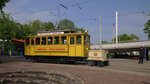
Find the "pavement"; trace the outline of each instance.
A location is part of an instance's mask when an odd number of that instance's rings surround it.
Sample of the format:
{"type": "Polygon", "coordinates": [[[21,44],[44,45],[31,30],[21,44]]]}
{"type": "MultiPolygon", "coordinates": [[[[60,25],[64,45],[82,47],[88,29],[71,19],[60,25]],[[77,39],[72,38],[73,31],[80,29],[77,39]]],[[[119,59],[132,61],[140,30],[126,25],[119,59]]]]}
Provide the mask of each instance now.
{"type": "MultiPolygon", "coordinates": [[[[110,64],[109,66],[105,66],[105,67],[100,69],[104,70],[118,72],[120,72],[134,74],[145,76],[149,76],[150,78],[150,61],[146,61],[145,59],[143,64],[138,64],[138,60],[126,59],[110,59],[109,62],[110,60],[110,64]]],[[[0,60],[1,58],[3,63],[16,62],[31,62],[31,60],[28,60],[26,59],[22,56],[0,56],[0,60]]],[[[86,68],[87,67],[86,63],[82,62],[80,62],[75,65],[79,65],[78,66],[74,66],[70,65],[73,67],[79,67],[81,66],[86,68]]],[[[66,66],[65,64],[64,66],[66,66]]],[[[69,66],[68,64],[67,66],[69,66]]]]}
{"type": "Polygon", "coordinates": [[[110,59],[110,66],[101,67],[93,66],[89,66],[85,63],[80,62],[76,64],[63,64],[45,63],[41,63],[33,62],[29,60],[24,59],[24,57],[18,56],[2,56],[1,55],[0,60],[1,58],[3,63],[0,64],[0,73],[4,73],[18,71],[38,71],[43,72],[58,71],[63,72],[74,75],[75,76],[81,79],[86,84],[150,84],[150,61],[144,61],[144,63],[142,64],[138,64],[138,60],[126,59],[110,59]]]}

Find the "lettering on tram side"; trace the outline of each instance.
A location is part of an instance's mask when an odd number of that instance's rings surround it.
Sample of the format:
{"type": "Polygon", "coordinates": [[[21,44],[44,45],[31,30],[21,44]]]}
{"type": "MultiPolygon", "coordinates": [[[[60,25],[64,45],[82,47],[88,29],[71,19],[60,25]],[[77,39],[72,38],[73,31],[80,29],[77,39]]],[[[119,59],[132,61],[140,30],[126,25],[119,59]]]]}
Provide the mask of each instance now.
{"type": "Polygon", "coordinates": [[[39,48],[36,50],[41,51],[46,51],[46,49],[44,48],[39,48]]]}
{"type": "Polygon", "coordinates": [[[50,51],[58,51],[56,50],[61,51],[65,51],[65,48],[49,48],[50,51]]]}
{"type": "Polygon", "coordinates": [[[65,48],[37,48],[36,51],[65,51],[65,48]]]}

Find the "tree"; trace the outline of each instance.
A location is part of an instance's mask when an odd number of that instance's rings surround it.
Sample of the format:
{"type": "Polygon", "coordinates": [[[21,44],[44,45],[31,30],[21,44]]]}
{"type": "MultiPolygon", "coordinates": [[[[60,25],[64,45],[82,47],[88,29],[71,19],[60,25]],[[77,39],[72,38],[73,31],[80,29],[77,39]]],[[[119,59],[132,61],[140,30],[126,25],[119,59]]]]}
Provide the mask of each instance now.
{"type": "Polygon", "coordinates": [[[74,30],[78,31],[84,32],[84,29],[83,28],[79,28],[75,27],[75,25],[73,21],[66,19],[62,20],[61,20],[58,25],[58,29],[62,29],[60,30],[67,29],[76,29],[74,30]]]}
{"type": "Polygon", "coordinates": [[[58,29],[75,29],[75,26],[73,21],[66,19],[62,20],[61,20],[58,25],[58,29]]]}
{"type": "Polygon", "coordinates": [[[139,41],[139,37],[134,34],[129,35],[131,36],[131,40],[137,41],[138,39],[139,41]]]}
{"type": "Polygon", "coordinates": [[[149,41],[150,37],[150,20],[149,20],[144,24],[145,28],[143,29],[144,33],[149,34],[147,36],[149,41]]]}
{"type": "Polygon", "coordinates": [[[76,28],[76,31],[79,31],[84,32],[84,29],[82,28],[76,28]]]}
{"type": "Polygon", "coordinates": [[[0,22],[0,39],[9,41],[11,38],[15,38],[16,34],[15,36],[16,32],[16,30],[17,26],[13,20],[8,13],[7,15],[6,13],[6,18],[0,17],[2,18],[0,22]]]}
{"type": "Polygon", "coordinates": [[[40,29],[44,30],[47,30],[52,31],[50,30],[54,29],[54,24],[51,22],[44,22],[44,24],[43,22],[41,26],[42,28],[40,29]]]}
{"type": "Polygon", "coordinates": [[[23,34],[24,36],[22,37],[29,36],[27,35],[32,34],[31,28],[31,24],[24,24],[23,27],[23,34]]]}
{"type": "Polygon", "coordinates": [[[1,0],[0,3],[0,11],[2,11],[2,8],[6,6],[4,5],[11,0],[1,0]]]}
{"type": "Polygon", "coordinates": [[[23,39],[23,28],[22,24],[16,23],[17,27],[16,28],[16,34],[15,38],[18,39],[23,39]]]}
{"type": "Polygon", "coordinates": [[[109,44],[111,42],[106,41],[102,41],[102,44],[109,44]]]}
{"type": "Polygon", "coordinates": [[[35,20],[29,23],[29,24],[24,25],[27,27],[27,25],[29,25],[28,26],[30,29],[30,34],[34,35],[38,34],[36,33],[43,30],[49,30],[50,31],[54,28],[54,24],[51,22],[42,22],[39,20],[35,20]]]}
{"type": "MultiPolygon", "coordinates": [[[[120,42],[135,41],[138,41],[139,40],[139,36],[138,38],[135,34],[128,35],[125,33],[123,34],[118,36],[120,42]]],[[[116,41],[116,38],[113,40],[116,41]]]]}
{"type": "Polygon", "coordinates": [[[0,39],[4,40],[2,41],[5,42],[5,50],[3,45],[2,51],[6,50],[7,53],[10,48],[10,44],[11,46],[10,41],[12,38],[16,38],[17,25],[16,25],[14,20],[13,22],[13,20],[10,16],[9,14],[0,14],[1,15],[0,18],[1,18],[0,21],[0,39]]]}
{"type": "Polygon", "coordinates": [[[3,16],[4,19],[5,17],[5,15],[3,11],[2,10],[4,6],[5,8],[5,4],[11,0],[1,0],[0,3],[0,12],[2,16],[2,17],[0,17],[0,21],[1,20],[3,16]]]}
{"type": "Polygon", "coordinates": [[[33,20],[31,24],[30,22],[31,26],[31,31],[33,35],[36,35],[38,31],[41,31],[41,27],[42,23],[40,20],[34,20],[34,22],[33,20]]]}

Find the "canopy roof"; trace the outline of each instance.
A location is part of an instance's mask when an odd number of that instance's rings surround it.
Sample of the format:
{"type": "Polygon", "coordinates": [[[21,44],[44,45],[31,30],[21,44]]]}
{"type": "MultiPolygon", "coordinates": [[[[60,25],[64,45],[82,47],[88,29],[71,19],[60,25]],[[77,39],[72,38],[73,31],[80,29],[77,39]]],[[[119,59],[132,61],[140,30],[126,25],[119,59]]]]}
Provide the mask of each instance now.
{"type": "Polygon", "coordinates": [[[19,44],[20,45],[24,45],[24,40],[12,39],[11,38],[11,43],[19,44]]]}

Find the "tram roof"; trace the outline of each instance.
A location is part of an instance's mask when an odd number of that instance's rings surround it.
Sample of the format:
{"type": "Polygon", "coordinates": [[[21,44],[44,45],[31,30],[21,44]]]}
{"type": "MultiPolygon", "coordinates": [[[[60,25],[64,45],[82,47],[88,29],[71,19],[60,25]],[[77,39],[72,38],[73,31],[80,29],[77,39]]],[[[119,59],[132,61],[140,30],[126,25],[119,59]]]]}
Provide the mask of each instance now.
{"type": "Polygon", "coordinates": [[[51,30],[53,31],[44,30],[37,33],[48,33],[59,32],[70,33],[68,32],[75,33],[77,31],[74,29],[68,29],[60,30],[56,29],[58,30],[51,30]]]}

